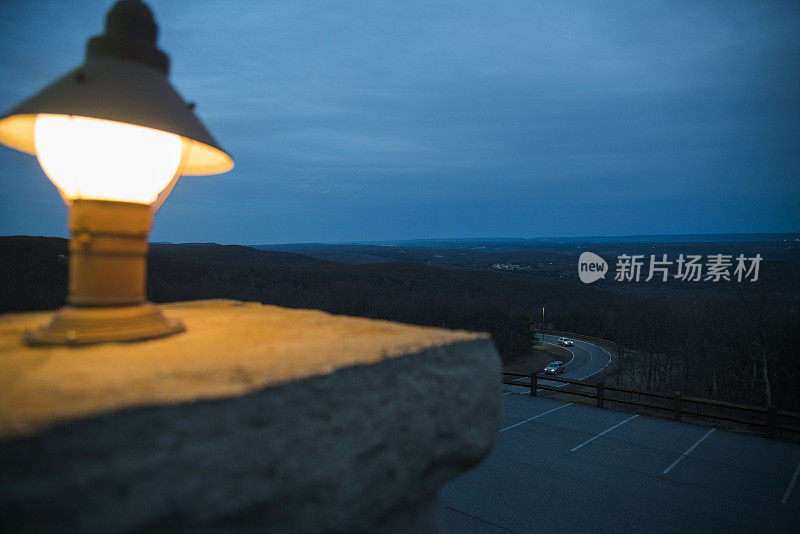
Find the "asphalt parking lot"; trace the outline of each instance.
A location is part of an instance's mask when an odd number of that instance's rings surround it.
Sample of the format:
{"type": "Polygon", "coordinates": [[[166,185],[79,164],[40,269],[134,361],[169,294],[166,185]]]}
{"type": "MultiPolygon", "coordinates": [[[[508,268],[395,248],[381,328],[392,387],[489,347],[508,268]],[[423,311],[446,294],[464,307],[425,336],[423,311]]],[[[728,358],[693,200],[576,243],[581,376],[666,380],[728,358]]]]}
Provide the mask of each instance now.
{"type": "Polygon", "coordinates": [[[796,532],[800,521],[800,446],[758,437],[611,410],[509,392],[504,393],[504,422],[491,455],[480,465],[449,483],[441,491],[449,530],[454,533],[535,532],[796,532]]]}

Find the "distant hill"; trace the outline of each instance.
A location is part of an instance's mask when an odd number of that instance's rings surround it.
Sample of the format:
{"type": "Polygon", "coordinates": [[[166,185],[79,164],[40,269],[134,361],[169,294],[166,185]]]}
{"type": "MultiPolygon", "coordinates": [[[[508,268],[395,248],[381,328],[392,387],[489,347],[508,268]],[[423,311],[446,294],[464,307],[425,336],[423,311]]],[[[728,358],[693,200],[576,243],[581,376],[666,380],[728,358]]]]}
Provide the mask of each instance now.
{"type": "Polygon", "coordinates": [[[643,235],[550,237],[541,237],[522,239],[506,238],[484,239],[475,238],[459,239],[418,240],[391,242],[385,243],[403,246],[418,246],[432,248],[450,248],[449,245],[473,246],[477,243],[497,244],[508,243],[580,243],[585,244],[608,243],[709,243],[795,241],[800,237],[800,232],[793,233],[735,233],[713,234],[665,234],[643,235]]]}
{"type": "Polygon", "coordinates": [[[606,236],[535,237],[535,238],[453,238],[377,241],[361,241],[334,243],[315,243],[252,245],[256,248],[273,249],[288,247],[310,248],[324,246],[362,246],[384,246],[410,248],[449,249],[473,249],[485,248],[495,250],[517,250],[521,247],[526,248],[544,244],[596,244],[619,243],[703,243],[774,242],[800,242],[800,232],[785,232],[783,233],[732,233],[710,234],[669,234],[606,236]]]}
{"type": "MultiPolygon", "coordinates": [[[[612,379],[648,390],[671,391],[735,402],[760,403],[765,399],[764,373],[770,377],[771,402],[784,409],[800,410],[800,368],[797,364],[800,352],[799,263],[774,258],[794,258],[798,245],[788,242],[736,243],[653,244],[631,243],[595,244],[592,248],[599,253],[675,251],[761,251],[773,258],[765,261],[763,278],[756,284],[622,283],[604,280],[586,286],[573,277],[578,244],[540,244],[549,249],[513,251],[363,246],[319,246],[309,249],[321,259],[298,253],[305,248],[293,246],[292,251],[266,251],[239,245],[197,244],[152,244],[148,265],[148,297],[155,302],[226,298],[448,328],[489,332],[503,359],[511,358],[530,349],[533,324],[541,320],[544,305],[547,320],[563,330],[603,337],[631,350],[612,368],[612,379]],[[349,263],[328,261],[333,258],[344,259],[349,263]]],[[[67,239],[19,236],[0,238],[0,312],[53,309],[63,305],[67,290],[67,239]]]]}
{"type": "Polygon", "coordinates": [[[162,258],[185,262],[194,262],[223,265],[251,265],[255,266],[272,265],[278,265],[286,267],[318,268],[322,269],[330,267],[329,262],[313,258],[302,254],[278,252],[267,252],[250,247],[237,245],[221,245],[214,243],[196,243],[174,244],[152,243],[150,247],[150,258],[162,258]]]}
{"type": "MultiPolygon", "coordinates": [[[[540,307],[543,302],[565,299],[578,299],[588,291],[599,296],[592,299],[598,305],[608,299],[600,297],[603,291],[579,287],[572,283],[541,278],[523,279],[511,274],[486,271],[450,271],[421,263],[401,262],[354,265],[330,262],[294,253],[262,251],[245,246],[209,244],[152,244],[148,265],[148,297],[155,302],[162,302],[214,298],[226,298],[267,303],[290,307],[320,309],[334,313],[386,319],[416,324],[490,332],[501,353],[509,356],[526,350],[530,342],[529,311],[540,307]]],[[[0,238],[0,312],[53,309],[64,304],[67,288],[67,239],[17,236],[0,238]]]]}
{"type": "Polygon", "coordinates": [[[642,243],[633,241],[618,243],[505,243],[463,242],[461,248],[441,248],[405,247],[397,245],[351,245],[321,244],[261,245],[260,250],[300,254],[331,262],[353,264],[410,262],[457,271],[510,271],[521,277],[542,277],[578,281],[577,265],[580,254],[585,251],[591,251],[606,259],[611,268],[612,275],[594,285],[613,291],[650,292],[667,289],[699,296],[704,292],[736,292],[753,290],[746,284],[705,282],[687,283],[670,278],[668,282],[636,283],[620,283],[613,280],[613,273],[618,258],[624,254],[661,258],[665,255],[673,263],[681,255],[698,255],[704,258],[718,254],[725,254],[735,258],[741,255],[750,258],[760,255],[763,260],[758,278],[786,292],[800,295],[800,241],[682,242],[664,242],[642,243]]]}

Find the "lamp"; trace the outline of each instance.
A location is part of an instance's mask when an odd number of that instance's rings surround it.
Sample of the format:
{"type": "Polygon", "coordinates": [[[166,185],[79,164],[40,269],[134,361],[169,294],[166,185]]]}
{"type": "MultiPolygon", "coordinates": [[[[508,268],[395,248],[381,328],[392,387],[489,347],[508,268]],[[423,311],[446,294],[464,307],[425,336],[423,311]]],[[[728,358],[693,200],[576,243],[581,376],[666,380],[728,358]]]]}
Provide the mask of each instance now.
{"type": "Polygon", "coordinates": [[[146,257],[153,214],[164,201],[181,175],[210,175],[231,171],[234,163],[193,113],[194,105],[185,103],[167,80],[169,58],[156,47],[157,26],[148,7],[140,0],[119,0],[107,14],[104,34],[89,39],[85,63],[0,117],[0,143],[36,156],[47,177],[55,184],[69,209],[70,248],[68,304],[56,312],[48,325],[24,334],[28,344],[76,344],[147,339],[185,331],[182,322],[164,317],[157,307],[146,301],[146,257]]]}

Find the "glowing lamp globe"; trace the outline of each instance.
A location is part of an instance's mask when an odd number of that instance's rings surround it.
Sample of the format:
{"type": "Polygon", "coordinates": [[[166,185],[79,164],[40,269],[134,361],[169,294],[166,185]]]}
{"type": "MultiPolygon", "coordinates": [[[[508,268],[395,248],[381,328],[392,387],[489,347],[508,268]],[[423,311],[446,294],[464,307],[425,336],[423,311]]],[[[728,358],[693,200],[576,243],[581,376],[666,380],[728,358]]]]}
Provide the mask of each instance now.
{"type": "Polygon", "coordinates": [[[43,170],[59,190],[67,203],[79,198],[152,204],[178,173],[180,166],[182,142],[180,137],[172,133],[121,123],[88,118],[41,114],[36,117],[34,128],[36,155],[43,170]]]}
{"type": "Polygon", "coordinates": [[[154,213],[165,200],[181,175],[206,175],[224,173],[233,168],[232,158],[221,148],[194,113],[194,105],[186,103],[168,82],[168,57],[156,47],[157,28],[150,9],[140,0],[119,0],[108,13],[104,35],[89,39],[85,63],[0,117],[0,143],[36,156],[45,174],[53,182],[70,209],[69,227],[71,232],[68,305],[57,312],[50,324],[25,334],[28,344],[76,344],[147,339],[184,331],[182,323],[165,318],[145,297],[147,241],[154,213]]]}

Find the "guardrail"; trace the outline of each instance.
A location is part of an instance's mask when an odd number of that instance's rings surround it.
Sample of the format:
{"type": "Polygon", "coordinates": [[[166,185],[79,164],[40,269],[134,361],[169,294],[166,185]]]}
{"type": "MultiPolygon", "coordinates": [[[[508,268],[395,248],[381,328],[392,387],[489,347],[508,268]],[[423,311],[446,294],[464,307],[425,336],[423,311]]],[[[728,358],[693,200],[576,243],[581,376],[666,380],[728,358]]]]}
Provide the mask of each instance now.
{"type": "Polygon", "coordinates": [[[595,383],[554,376],[547,376],[539,373],[525,374],[503,372],[503,383],[520,386],[519,378],[530,378],[530,396],[537,396],[537,390],[544,390],[596,399],[597,406],[603,408],[606,402],[613,402],[672,412],[674,421],[681,421],[683,415],[699,416],[752,425],[765,427],[765,436],[774,440],[776,430],[781,430],[800,433],[800,413],[778,410],[771,406],[766,408],[695,397],[684,397],[678,392],[671,395],[662,393],[651,392],[616,386],[605,385],[601,382],[595,383]],[[564,383],[588,389],[594,388],[593,392],[582,391],[540,383],[539,379],[564,383]],[[625,394],[642,397],[649,400],[639,400],[631,398],[622,398],[618,395],[612,397],[607,395],[608,392],[625,394]],[[740,417],[735,414],[746,412],[759,415],[759,419],[740,417]],[[729,413],[722,413],[703,411],[704,406],[714,409],[722,408],[729,413]],[[670,402],[649,402],[652,398],[670,402]],[[685,403],[692,404],[694,409],[686,409],[685,403]],[[786,425],[789,419],[797,423],[791,426],[786,425]]]}

